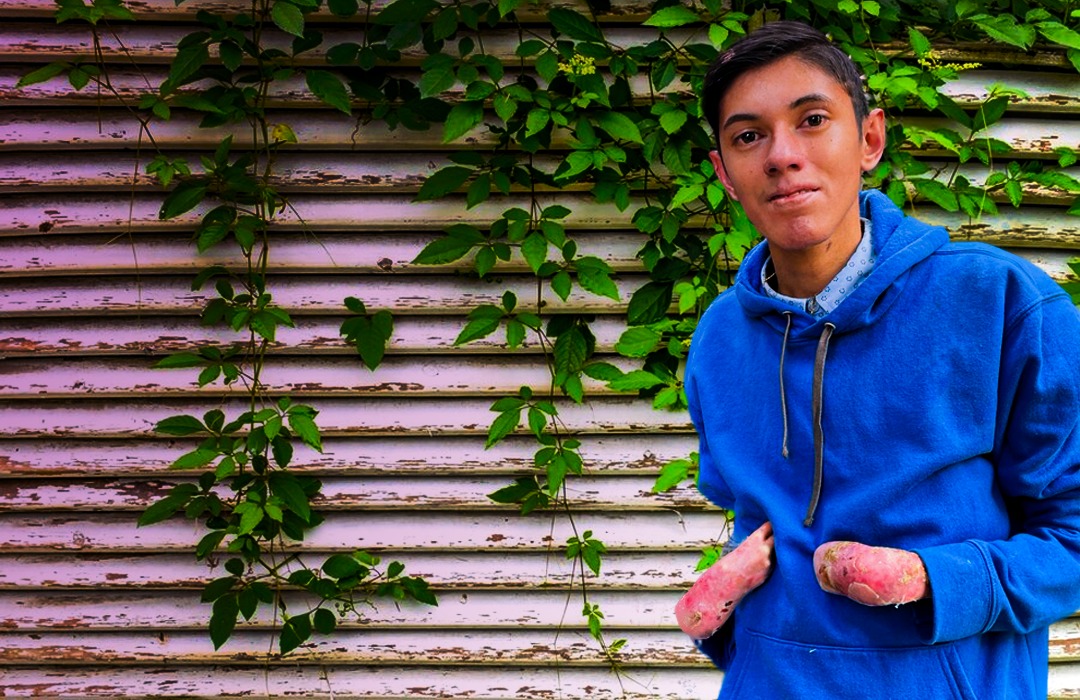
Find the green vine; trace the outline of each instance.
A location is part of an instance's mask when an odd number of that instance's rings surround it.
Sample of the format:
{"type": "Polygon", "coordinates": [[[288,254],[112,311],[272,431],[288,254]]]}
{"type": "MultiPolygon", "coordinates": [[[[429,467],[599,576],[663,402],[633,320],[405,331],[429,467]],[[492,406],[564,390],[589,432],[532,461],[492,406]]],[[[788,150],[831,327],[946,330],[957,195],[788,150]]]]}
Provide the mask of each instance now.
{"type": "MultiPolygon", "coordinates": [[[[588,630],[614,666],[625,640],[606,640],[601,609],[589,599],[588,581],[600,575],[606,546],[577,523],[566,482],[585,470],[580,439],[561,420],[560,406],[585,401],[586,377],[614,391],[638,394],[662,411],[685,408],[680,367],[700,313],[728,283],[758,233],[716,180],[706,154],[714,147],[697,102],[705,68],[717,54],[760,24],[780,18],[805,20],[827,32],[860,65],[875,103],[887,112],[890,144],[866,185],[881,188],[900,206],[930,205],[974,219],[998,213],[998,204],[1019,207],[1032,186],[1069,200],[1068,213],[1080,216],[1080,181],[1065,171],[1077,163],[1078,146],[1059,147],[1050,159],[1017,160],[1011,146],[992,134],[1014,100],[1026,97],[1016,87],[992,86],[978,106],[960,104],[948,95],[947,85],[978,65],[963,59],[965,41],[1023,51],[1046,47],[1080,72],[1080,10],[1072,0],[964,0],[957,3],[857,0],[770,1],[659,0],[651,5],[633,44],[613,42],[596,15],[561,6],[546,9],[543,26],[519,20],[518,12],[539,11],[521,0],[396,0],[378,9],[369,1],[327,0],[328,10],[340,19],[363,17],[363,39],[330,46],[306,22],[322,0],[254,0],[249,12],[230,17],[200,11],[204,29],[182,39],[166,82],[136,106],[144,127],[179,108],[203,113],[203,127],[247,123],[254,146],[239,150],[229,138],[201,161],[201,170],[160,153],[146,167],[166,189],[162,219],[214,204],[193,233],[197,250],[233,244],[246,263],[237,270],[206,269],[194,280],[196,289],[213,282],[217,295],[205,307],[202,320],[246,334],[242,343],[171,356],[159,366],[200,368],[199,383],[243,384],[251,401],[248,411],[229,419],[220,412],[169,418],[157,426],[162,434],[203,436],[200,447],[176,460],[176,468],[211,468],[195,483],[183,483],[143,514],[143,525],[183,512],[208,528],[195,554],[208,559],[225,546],[228,576],[208,584],[203,598],[212,603],[211,636],[220,647],[240,615],[249,619],[259,604],[273,605],[284,619],[279,647],[287,653],[315,632],[332,632],[337,612],[356,613],[358,601],[377,594],[436,603],[423,580],[406,576],[396,561],[383,570],[367,552],[333,556],[316,569],[285,547],[322,521],[311,505],[320,483],[289,470],[294,443],[321,450],[316,408],[268,396],[259,374],[276,330],[293,322],[266,285],[271,232],[289,200],[271,185],[275,156],[297,138],[288,125],[271,123],[264,106],[272,83],[302,73],[312,94],[346,115],[364,103],[363,120],[420,131],[440,124],[449,163],[426,178],[415,200],[451,198],[467,210],[493,199],[507,204],[490,224],[457,223],[417,253],[413,264],[438,266],[470,258],[475,276],[488,279],[510,264],[526,266],[536,282],[536,297],[526,302],[507,290],[499,304],[483,304],[471,310],[455,346],[503,332],[511,352],[533,337],[551,376],[543,393],[528,387],[494,401],[486,447],[525,429],[536,440],[535,468],[489,496],[494,502],[516,506],[523,515],[543,508],[567,519],[574,533],[563,550],[574,566],[588,630]],[[649,280],[624,298],[616,270],[597,255],[581,254],[570,192],[586,193],[641,237],[637,258],[649,280]],[[567,301],[576,290],[625,304],[627,325],[614,350],[641,365],[626,372],[599,357],[589,315],[550,312],[553,300],[567,301]],[[315,593],[320,603],[298,614],[283,602],[290,586],[315,593]],[[500,55],[483,40],[494,31],[517,35],[513,56],[500,55]],[[271,25],[293,37],[290,51],[264,48],[262,36],[271,25]],[[309,68],[301,57],[323,49],[327,65],[309,68]],[[423,54],[418,72],[402,65],[405,51],[423,54]],[[948,153],[948,164],[934,165],[920,150],[948,153]],[[462,138],[480,132],[483,146],[457,147],[462,138]],[[941,127],[907,117],[936,117],[941,127]]],[[[381,363],[394,319],[350,296],[341,333],[371,371],[381,363]]],[[[23,86],[65,74],[74,88],[110,86],[98,47],[87,62],[56,62],[27,74],[23,86]]],[[[57,21],[88,21],[97,41],[98,23],[133,18],[119,0],[58,0],[57,21]]],[[[696,454],[665,464],[653,489],[659,493],[695,478],[696,454]]]]}

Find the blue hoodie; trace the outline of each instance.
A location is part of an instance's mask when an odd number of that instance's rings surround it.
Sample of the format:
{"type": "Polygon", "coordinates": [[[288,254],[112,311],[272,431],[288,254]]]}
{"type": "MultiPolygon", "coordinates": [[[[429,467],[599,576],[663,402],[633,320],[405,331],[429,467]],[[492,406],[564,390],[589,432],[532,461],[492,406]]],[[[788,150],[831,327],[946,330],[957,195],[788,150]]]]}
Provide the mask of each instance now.
{"type": "Polygon", "coordinates": [[[699,489],[713,502],[736,511],[734,539],[741,540],[768,519],[775,532],[775,567],[766,582],[742,601],[732,619],[701,647],[726,673],[719,698],[778,700],[811,698],[1036,699],[1047,697],[1048,625],[1080,607],[1080,318],[1067,294],[1032,264],[988,245],[950,242],[946,231],[907,217],[881,193],[871,190],[860,195],[861,216],[870,219],[877,262],[869,276],[831,313],[818,320],[765,295],[760,286],[766,243],[748,252],[734,286],[720,295],[704,314],[692,342],[684,383],[700,442],[699,489]],[[926,566],[932,598],[903,606],[867,607],[819,588],[811,558],[818,545],[836,539],[917,551],[926,566]]]}

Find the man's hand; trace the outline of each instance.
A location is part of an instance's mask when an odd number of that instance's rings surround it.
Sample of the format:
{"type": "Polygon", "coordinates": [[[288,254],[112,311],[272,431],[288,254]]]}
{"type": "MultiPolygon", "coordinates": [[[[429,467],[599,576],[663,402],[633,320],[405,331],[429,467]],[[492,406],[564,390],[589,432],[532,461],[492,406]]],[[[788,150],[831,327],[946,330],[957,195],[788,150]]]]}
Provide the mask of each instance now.
{"type": "Polygon", "coordinates": [[[706,571],[676,605],[675,611],[677,620],[682,630],[695,639],[706,639],[716,632],[725,623],[744,596],[762,584],[771,570],[773,551],[773,535],[770,522],[766,522],[737,547],[723,557],[706,571]]]}
{"type": "Polygon", "coordinates": [[[897,605],[922,599],[929,596],[927,576],[924,564],[917,554],[906,550],[870,546],[855,542],[835,541],[823,544],[816,549],[813,559],[816,576],[821,588],[828,592],[846,596],[856,602],[870,606],[897,605]]]}

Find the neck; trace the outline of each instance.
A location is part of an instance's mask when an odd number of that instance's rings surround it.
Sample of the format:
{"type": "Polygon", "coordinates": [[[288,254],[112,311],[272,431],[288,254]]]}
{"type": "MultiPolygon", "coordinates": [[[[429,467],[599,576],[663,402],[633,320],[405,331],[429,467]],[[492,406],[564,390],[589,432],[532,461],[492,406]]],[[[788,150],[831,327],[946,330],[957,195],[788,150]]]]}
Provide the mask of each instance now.
{"type": "Polygon", "coordinates": [[[820,293],[845,265],[853,254],[861,239],[861,226],[857,220],[854,230],[830,237],[829,240],[808,248],[795,250],[775,249],[769,248],[775,273],[776,288],[781,294],[796,298],[808,298],[820,293]]]}

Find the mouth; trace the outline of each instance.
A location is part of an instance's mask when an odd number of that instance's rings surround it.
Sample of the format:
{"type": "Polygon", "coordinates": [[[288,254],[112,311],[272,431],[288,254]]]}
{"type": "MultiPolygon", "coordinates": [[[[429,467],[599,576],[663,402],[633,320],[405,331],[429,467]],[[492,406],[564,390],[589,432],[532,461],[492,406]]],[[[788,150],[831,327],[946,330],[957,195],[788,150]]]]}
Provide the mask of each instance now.
{"type": "Polygon", "coordinates": [[[768,197],[768,202],[773,203],[782,204],[799,202],[818,191],[817,187],[801,186],[799,187],[792,187],[777,191],[768,197]]]}

